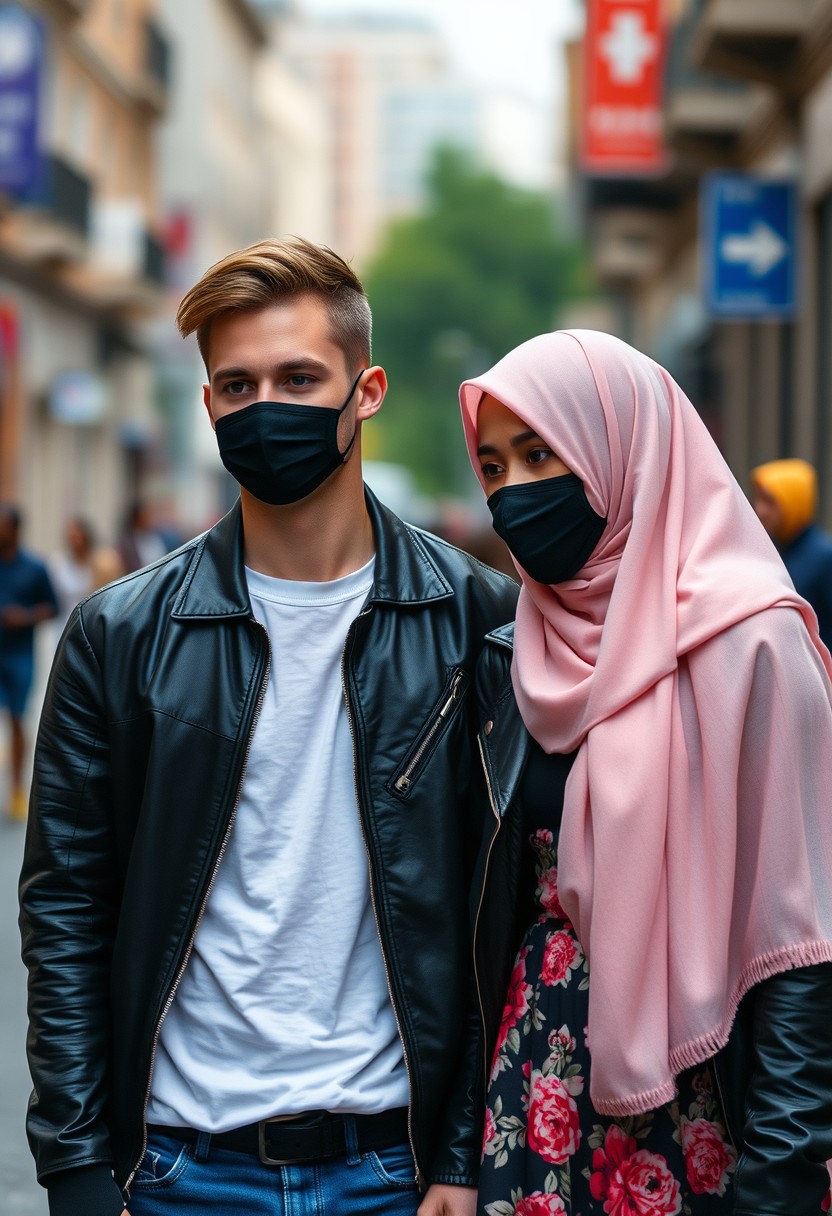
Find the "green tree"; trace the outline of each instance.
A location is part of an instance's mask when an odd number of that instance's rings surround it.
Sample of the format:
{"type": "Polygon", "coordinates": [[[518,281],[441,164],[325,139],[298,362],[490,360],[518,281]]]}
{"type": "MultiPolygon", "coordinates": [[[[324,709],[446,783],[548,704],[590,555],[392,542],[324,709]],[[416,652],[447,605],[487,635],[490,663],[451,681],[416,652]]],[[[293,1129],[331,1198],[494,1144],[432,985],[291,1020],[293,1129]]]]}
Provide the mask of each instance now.
{"type": "Polygon", "coordinates": [[[377,423],[377,455],[409,465],[427,491],[453,493],[469,482],[456,396],[460,380],[482,371],[520,342],[555,327],[562,305],[585,293],[585,260],[579,243],[561,230],[554,202],[543,194],[519,189],[477,166],[467,154],[445,146],[437,150],[429,177],[427,203],[422,213],[392,223],[365,280],[375,319],[374,358],[387,369],[392,388],[377,423]]]}

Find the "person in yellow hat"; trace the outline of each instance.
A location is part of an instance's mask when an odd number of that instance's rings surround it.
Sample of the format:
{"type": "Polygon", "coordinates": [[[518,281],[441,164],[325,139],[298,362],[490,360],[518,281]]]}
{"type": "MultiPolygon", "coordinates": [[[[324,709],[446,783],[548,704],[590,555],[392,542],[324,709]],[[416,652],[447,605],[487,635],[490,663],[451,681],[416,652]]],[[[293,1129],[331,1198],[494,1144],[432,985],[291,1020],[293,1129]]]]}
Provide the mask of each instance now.
{"type": "Polygon", "coordinates": [[[756,513],[777,546],[798,593],[810,603],[817,614],[820,634],[827,646],[832,646],[832,538],[815,523],[818,496],[816,471],[812,465],[802,459],[784,459],[765,463],[752,470],[751,476],[756,513]]]}

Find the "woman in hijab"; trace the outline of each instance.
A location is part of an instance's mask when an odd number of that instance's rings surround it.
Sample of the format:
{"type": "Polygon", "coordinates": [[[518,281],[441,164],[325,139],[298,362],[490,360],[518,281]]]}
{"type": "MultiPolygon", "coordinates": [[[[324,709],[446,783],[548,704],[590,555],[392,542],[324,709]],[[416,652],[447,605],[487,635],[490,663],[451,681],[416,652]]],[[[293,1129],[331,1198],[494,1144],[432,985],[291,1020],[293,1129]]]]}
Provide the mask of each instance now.
{"type": "Polygon", "coordinates": [[[817,1216],[829,1206],[826,1160],[832,1155],[832,701],[829,654],[819,640],[814,612],[794,591],[775,550],[689,401],[664,369],[612,336],[588,331],[564,331],[531,339],[460,390],[467,444],[498,532],[507,543],[523,579],[516,624],[490,635],[480,664],[481,748],[493,816],[485,834],[476,884],[475,956],[488,1076],[479,1212],[485,1216],[717,1216],[817,1216]]]}

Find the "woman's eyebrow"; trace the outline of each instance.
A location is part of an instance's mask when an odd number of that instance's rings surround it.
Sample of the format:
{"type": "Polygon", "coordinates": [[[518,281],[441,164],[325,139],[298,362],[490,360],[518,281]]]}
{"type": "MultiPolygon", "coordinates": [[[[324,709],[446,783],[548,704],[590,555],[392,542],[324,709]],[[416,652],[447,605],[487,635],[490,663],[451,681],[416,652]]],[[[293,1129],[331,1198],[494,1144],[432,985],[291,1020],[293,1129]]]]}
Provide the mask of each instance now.
{"type": "Polygon", "coordinates": [[[530,440],[535,439],[540,439],[540,436],[534,430],[527,430],[511,438],[510,443],[511,447],[517,447],[530,440]]]}
{"type": "MultiPolygon", "coordinates": [[[[517,447],[530,440],[541,439],[534,430],[528,430],[511,438],[509,442],[511,447],[517,447]]],[[[480,445],[477,450],[477,454],[479,457],[498,454],[498,449],[491,445],[480,445]]]]}

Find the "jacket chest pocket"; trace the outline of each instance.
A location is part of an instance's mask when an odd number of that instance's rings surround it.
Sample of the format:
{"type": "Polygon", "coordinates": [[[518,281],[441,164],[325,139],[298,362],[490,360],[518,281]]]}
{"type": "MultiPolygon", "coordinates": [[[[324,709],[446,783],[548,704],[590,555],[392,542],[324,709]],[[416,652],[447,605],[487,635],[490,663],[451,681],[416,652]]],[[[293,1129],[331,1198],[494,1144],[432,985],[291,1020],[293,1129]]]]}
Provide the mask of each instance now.
{"type": "Polygon", "coordinates": [[[428,717],[422,730],[401,765],[388,783],[387,789],[399,798],[406,799],[463,704],[469,681],[467,673],[462,669],[455,669],[446,684],[441,696],[428,717]]]}

